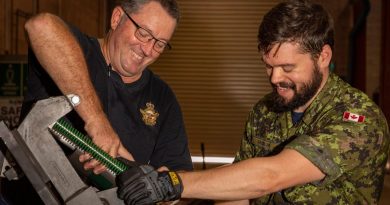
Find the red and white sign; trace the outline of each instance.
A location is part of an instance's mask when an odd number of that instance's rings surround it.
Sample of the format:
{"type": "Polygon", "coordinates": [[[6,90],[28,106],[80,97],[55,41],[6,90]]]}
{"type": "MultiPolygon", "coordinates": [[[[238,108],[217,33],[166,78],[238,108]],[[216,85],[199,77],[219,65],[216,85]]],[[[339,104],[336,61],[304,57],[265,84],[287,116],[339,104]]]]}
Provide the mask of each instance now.
{"type": "Polygon", "coordinates": [[[365,118],[365,116],[356,114],[355,113],[345,112],[344,112],[343,116],[343,120],[346,121],[362,122],[364,122],[365,118]]]}

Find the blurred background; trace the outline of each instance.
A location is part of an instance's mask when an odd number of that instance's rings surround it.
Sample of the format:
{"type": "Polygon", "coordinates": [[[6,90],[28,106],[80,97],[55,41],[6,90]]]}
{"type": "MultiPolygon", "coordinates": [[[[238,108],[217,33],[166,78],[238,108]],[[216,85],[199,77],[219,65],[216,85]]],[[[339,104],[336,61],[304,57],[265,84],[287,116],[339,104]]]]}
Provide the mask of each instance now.
{"type": "MultiPolygon", "coordinates": [[[[195,168],[204,169],[231,162],[232,158],[239,147],[247,115],[251,108],[270,88],[263,64],[257,51],[257,30],[264,14],[281,0],[210,0],[206,1],[178,0],[182,15],[179,25],[171,41],[173,49],[163,54],[157,62],[151,66],[153,71],[169,83],[175,92],[183,110],[189,141],[190,150],[195,160],[195,168]],[[213,162],[214,157],[222,157],[213,162]]],[[[389,94],[390,84],[390,20],[390,1],[384,0],[314,0],[327,8],[334,18],[336,34],[336,42],[332,69],[345,80],[368,95],[381,107],[387,118],[390,122],[390,98],[389,94]]],[[[101,37],[105,35],[113,6],[113,0],[0,0],[0,120],[4,120],[10,127],[16,127],[21,106],[22,96],[26,89],[25,80],[27,65],[27,44],[23,26],[27,19],[40,12],[50,12],[58,15],[68,22],[78,27],[84,32],[92,36],[101,37]]],[[[390,193],[390,180],[386,179],[384,197],[390,193]]],[[[381,203],[390,203],[390,199],[382,199],[381,203]]]]}

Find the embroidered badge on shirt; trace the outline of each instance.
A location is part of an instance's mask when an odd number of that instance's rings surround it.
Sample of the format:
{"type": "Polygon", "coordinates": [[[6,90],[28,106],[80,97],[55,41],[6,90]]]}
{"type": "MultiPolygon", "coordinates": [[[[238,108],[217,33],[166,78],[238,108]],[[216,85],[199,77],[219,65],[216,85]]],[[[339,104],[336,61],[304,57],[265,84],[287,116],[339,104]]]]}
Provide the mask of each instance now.
{"type": "Polygon", "coordinates": [[[349,121],[360,122],[358,123],[364,122],[365,118],[365,116],[356,114],[355,113],[345,112],[344,112],[343,116],[343,120],[345,121],[349,121]]]}
{"type": "Polygon", "coordinates": [[[145,124],[150,126],[154,126],[156,124],[157,118],[159,115],[159,113],[155,111],[154,106],[151,102],[147,102],[149,103],[146,103],[146,108],[144,109],[140,109],[141,115],[142,113],[142,118],[145,124]]]}

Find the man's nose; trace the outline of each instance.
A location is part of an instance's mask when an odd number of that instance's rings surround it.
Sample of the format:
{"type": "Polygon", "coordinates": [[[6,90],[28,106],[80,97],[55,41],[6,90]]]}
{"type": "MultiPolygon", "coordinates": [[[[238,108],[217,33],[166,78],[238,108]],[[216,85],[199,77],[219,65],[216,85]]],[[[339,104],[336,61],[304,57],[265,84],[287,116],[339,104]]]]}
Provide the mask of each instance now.
{"type": "Polygon", "coordinates": [[[154,45],[156,41],[155,39],[151,39],[146,42],[144,42],[142,46],[141,45],[142,50],[146,56],[150,56],[152,54],[154,45]]]}
{"type": "Polygon", "coordinates": [[[272,68],[269,74],[271,83],[275,84],[279,84],[277,83],[282,82],[284,74],[283,69],[279,67],[275,67],[273,68],[272,68]]]}

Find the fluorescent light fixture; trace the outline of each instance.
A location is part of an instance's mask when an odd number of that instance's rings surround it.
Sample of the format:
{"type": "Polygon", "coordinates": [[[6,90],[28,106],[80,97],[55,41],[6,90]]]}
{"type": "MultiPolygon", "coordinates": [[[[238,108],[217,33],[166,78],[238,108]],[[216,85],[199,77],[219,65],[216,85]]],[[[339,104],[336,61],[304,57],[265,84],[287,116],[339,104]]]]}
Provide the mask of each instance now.
{"type": "MultiPolygon", "coordinates": [[[[234,157],[208,157],[206,156],[204,160],[206,164],[207,163],[218,163],[225,164],[232,163],[234,159],[234,157]]],[[[192,156],[192,162],[195,163],[202,163],[203,161],[203,157],[199,156],[192,156]]]]}

